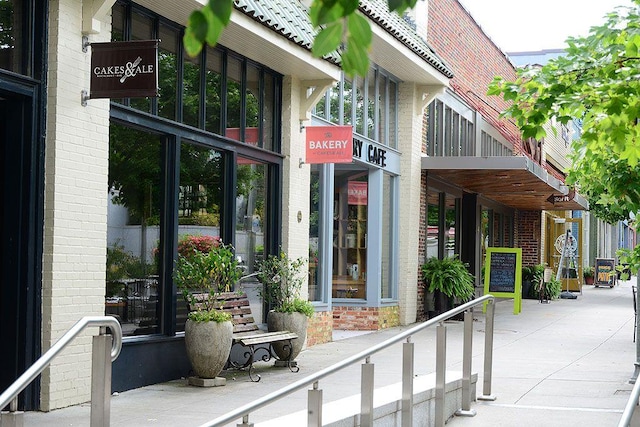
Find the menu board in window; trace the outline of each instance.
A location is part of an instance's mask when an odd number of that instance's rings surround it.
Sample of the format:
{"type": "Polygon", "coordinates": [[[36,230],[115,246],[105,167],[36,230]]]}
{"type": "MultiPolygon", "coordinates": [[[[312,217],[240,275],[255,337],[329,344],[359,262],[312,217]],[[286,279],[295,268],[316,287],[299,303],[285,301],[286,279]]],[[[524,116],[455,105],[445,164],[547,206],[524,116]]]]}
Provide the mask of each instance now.
{"type": "Polygon", "coordinates": [[[491,294],[496,297],[509,298],[514,298],[514,314],[518,314],[521,310],[522,264],[522,250],[519,248],[490,248],[487,249],[485,264],[484,283],[485,294],[491,294]]]}

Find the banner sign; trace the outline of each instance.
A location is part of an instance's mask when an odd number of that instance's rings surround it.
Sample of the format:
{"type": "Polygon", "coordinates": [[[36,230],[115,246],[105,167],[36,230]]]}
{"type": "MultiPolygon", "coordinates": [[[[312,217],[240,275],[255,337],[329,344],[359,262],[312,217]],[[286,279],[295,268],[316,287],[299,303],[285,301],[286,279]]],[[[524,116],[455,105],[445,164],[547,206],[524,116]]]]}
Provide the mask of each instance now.
{"type": "Polygon", "coordinates": [[[361,181],[348,181],[348,205],[367,205],[368,195],[368,183],[361,181]]]}
{"type": "Polygon", "coordinates": [[[158,40],[137,41],[102,43],[92,43],[90,94],[90,98],[94,99],[99,98],[153,97],[158,96],[158,40]]]}
{"type": "Polygon", "coordinates": [[[305,162],[308,164],[333,163],[352,163],[353,152],[352,126],[312,126],[306,128],[306,157],[305,162]]]}

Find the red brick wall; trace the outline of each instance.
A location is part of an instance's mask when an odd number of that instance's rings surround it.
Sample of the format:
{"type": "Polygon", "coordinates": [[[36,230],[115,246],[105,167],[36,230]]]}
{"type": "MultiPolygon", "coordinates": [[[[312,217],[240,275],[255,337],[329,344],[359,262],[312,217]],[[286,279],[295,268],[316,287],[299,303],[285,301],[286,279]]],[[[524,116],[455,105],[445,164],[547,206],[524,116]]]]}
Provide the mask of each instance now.
{"type": "Polygon", "coordinates": [[[541,263],[540,255],[541,237],[541,212],[537,211],[517,211],[516,218],[517,229],[515,246],[522,248],[523,258],[522,266],[531,266],[541,263]]]}
{"type": "Polygon", "coordinates": [[[333,306],[333,324],[335,329],[348,330],[376,330],[399,326],[399,311],[397,306],[389,307],[361,307],[339,306],[333,306]]]}
{"type": "Polygon", "coordinates": [[[318,344],[320,344],[332,341],[333,321],[333,317],[331,312],[325,312],[315,312],[313,317],[309,320],[307,328],[307,340],[306,345],[309,347],[318,344]]]}
{"type": "Polygon", "coordinates": [[[514,80],[516,75],[513,66],[502,51],[486,36],[468,12],[455,0],[429,0],[428,33],[428,43],[453,71],[454,76],[450,83],[451,88],[468,103],[483,115],[485,119],[503,134],[506,139],[514,145],[514,152],[519,153],[523,150],[519,131],[513,122],[497,117],[508,105],[499,97],[486,95],[488,85],[497,74],[508,80],[514,80]]]}

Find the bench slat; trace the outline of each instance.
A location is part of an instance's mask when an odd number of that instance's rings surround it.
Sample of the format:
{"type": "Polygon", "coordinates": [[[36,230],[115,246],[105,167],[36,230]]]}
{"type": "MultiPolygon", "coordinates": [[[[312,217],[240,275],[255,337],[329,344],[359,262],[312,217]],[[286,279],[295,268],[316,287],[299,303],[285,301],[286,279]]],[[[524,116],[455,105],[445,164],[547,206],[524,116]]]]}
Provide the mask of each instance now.
{"type": "Polygon", "coordinates": [[[246,346],[269,343],[274,342],[284,341],[288,341],[293,339],[297,339],[299,337],[294,333],[287,333],[283,334],[264,336],[268,334],[261,334],[253,337],[237,339],[237,341],[246,346]]]}

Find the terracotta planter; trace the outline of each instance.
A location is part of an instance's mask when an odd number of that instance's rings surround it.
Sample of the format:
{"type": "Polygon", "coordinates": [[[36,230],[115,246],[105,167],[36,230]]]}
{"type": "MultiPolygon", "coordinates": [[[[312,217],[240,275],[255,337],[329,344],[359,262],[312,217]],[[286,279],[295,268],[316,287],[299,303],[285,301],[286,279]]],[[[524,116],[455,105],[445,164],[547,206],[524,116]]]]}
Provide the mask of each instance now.
{"type": "MultiPolygon", "coordinates": [[[[293,351],[290,360],[294,360],[300,353],[304,345],[306,338],[308,319],[303,313],[281,313],[272,311],[268,313],[267,322],[268,331],[272,332],[277,331],[289,331],[297,334],[298,338],[292,341],[293,351]]],[[[273,343],[274,351],[280,360],[286,360],[289,354],[288,343],[273,343]]]]}
{"type": "Polygon", "coordinates": [[[195,322],[188,319],[185,325],[185,342],[187,354],[195,375],[201,378],[209,379],[214,378],[222,371],[229,357],[232,341],[233,326],[231,321],[224,322],[220,323],[216,322],[195,322]]]}

